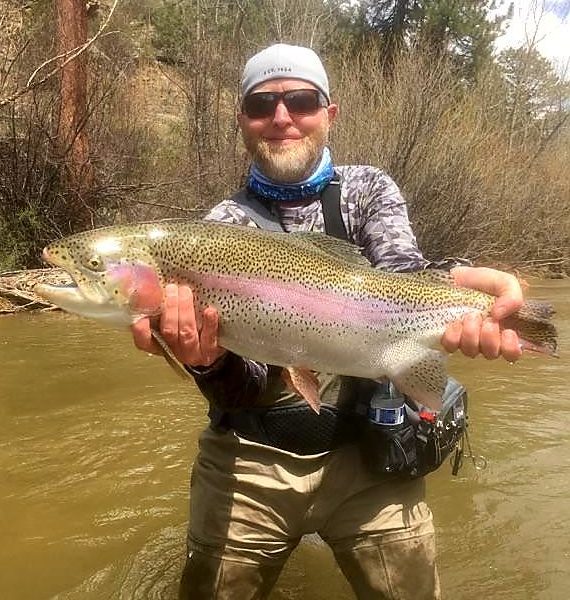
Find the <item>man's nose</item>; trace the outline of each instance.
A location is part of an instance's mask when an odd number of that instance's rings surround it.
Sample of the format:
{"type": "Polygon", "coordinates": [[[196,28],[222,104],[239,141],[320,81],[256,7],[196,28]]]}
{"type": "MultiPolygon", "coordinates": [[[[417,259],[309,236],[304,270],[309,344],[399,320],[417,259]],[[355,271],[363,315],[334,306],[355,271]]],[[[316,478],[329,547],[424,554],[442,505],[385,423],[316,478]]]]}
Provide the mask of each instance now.
{"type": "Polygon", "coordinates": [[[292,122],[292,118],[289,112],[282,99],[281,99],[277,105],[275,111],[273,122],[278,126],[282,127],[288,125],[292,122]]]}

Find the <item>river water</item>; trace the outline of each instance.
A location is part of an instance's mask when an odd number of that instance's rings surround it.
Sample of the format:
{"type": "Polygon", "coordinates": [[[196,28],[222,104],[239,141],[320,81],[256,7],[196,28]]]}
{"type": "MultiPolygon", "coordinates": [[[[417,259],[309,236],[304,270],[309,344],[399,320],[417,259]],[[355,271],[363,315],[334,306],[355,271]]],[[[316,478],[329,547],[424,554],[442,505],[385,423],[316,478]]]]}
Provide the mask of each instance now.
{"type": "MultiPolygon", "coordinates": [[[[187,513],[189,469],[196,451],[198,435],[206,422],[204,401],[191,385],[179,381],[163,360],[136,351],[126,333],[108,330],[95,323],[59,313],[17,315],[0,319],[0,597],[7,600],[174,599],[183,559],[187,513]]],[[[438,532],[439,566],[445,598],[456,600],[565,600],[570,597],[570,287],[569,281],[532,282],[530,296],[550,299],[556,307],[561,359],[527,356],[516,364],[452,356],[450,372],[468,387],[470,398],[470,438],[474,453],[486,456],[487,468],[478,471],[469,460],[455,478],[446,464],[428,479],[428,493],[438,532]]],[[[347,600],[353,598],[327,547],[304,544],[295,551],[270,599],[274,600],[347,600]]]]}

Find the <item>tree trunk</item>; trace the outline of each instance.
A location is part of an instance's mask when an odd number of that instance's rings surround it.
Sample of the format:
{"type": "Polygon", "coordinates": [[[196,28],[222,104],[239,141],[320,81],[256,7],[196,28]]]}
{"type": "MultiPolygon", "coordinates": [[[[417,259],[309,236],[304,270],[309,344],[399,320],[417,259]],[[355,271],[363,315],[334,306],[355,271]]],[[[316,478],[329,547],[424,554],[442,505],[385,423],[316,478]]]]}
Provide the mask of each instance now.
{"type": "MultiPolygon", "coordinates": [[[[82,53],[62,68],[60,94],[60,104],[58,128],[58,150],[65,166],[65,174],[67,186],[76,196],[76,217],[79,222],[87,224],[91,222],[91,215],[88,207],[82,199],[85,193],[92,187],[93,173],[89,155],[89,142],[85,126],[87,115],[87,74],[86,55],[82,53]]],[[[87,38],[87,14],[84,0],[56,0],[57,32],[58,54],[64,55],[62,62],[68,57],[68,53],[84,44],[87,38]]]]}

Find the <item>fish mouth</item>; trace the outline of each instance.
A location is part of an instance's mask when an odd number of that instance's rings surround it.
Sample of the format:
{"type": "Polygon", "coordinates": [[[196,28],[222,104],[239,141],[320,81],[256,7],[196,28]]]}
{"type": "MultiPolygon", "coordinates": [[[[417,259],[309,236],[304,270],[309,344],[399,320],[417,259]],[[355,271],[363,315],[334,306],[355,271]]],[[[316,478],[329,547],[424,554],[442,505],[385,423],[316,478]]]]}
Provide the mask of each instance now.
{"type": "Polygon", "coordinates": [[[79,293],[79,287],[71,272],[62,265],[58,264],[50,254],[48,247],[45,247],[41,254],[41,259],[47,266],[62,270],[69,279],[68,281],[53,283],[39,283],[34,286],[34,292],[49,302],[56,304],[53,300],[61,296],[72,297],[79,293]]]}
{"type": "Polygon", "coordinates": [[[34,287],[34,291],[43,298],[54,304],[66,309],[68,305],[78,307],[84,305],[102,304],[107,303],[109,299],[102,289],[98,282],[88,282],[80,285],[69,271],[65,272],[72,280],[60,283],[39,283],[34,287]]]}
{"type": "Polygon", "coordinates": [[[72,301],[74,304],[83,302],[88,303],[101,304],[109,301],[108,295],[97,279],[93,277],[93,274],[88,272],[77,265],[70,266],[66,264],[63,264],[51,255],[48,246],[42,250],[42,260],[47,264],[62,270],[68,275],[70,281],[54,284],[38,284],[35,288],[38,294],[53,303],[59,305],[59,300],[72,301]]]}
{"type": "Polygon", "coordinates": [[[59,283],[38,283],[34,288],[34,292],[43,299],[67,312],[88,318],[97,320],[113,327],[121,327],[131,325],[135,319],[125,309],[114,302],[105,289],[93,274],[85,271],[76,265],[71,266],[62,264],[50,254],[48,246],[42,251],[42,259],[48,264],[65,272],[70,280],[59,283]]]}
{"type": "Polygon", "coordinates": [[[70,312],[81,313],[80,308],[89,305],[101,305],[109,302],[109,296],[96,278],[92,274],[84,272],[80,266],[64,264],[50,253],[49,247],[45,247],[41,256],[43,261],[49,265],[63,271],[69,280],[60,282],[40,283],[35,286],[34,291],[40,296],[50,302],[70,312]]]}
{"type": "Polygon", "coordinates": [[[51,303],[59,305],[61,301],[66,299],[73,302],[78,303],[87,301],[76,282],[72,281],[72,282],[61,284],[53,284],[39,283],[34,286],[34,292],[51,303]]]}
{"type": "Polygon", "coordinates": [[[99,282],[90,280],[79,283],[68,270],[67,272],[72,281],[54,284],[48,284],[40,283],[35,286],[34,291],[43,298],[57,305],[67,309],[62,303],[79,306],[84,305],[101,305],[109,303],[111,299],[99,282]]]}
{"type": "Polygon", "coordinates": [[[35,293],[52,304],[70,313],[104,322],[109,325],[115,327],[127,326],[133,323],[133,317],[116,304],[108,301],[98,296],[95,301],[84,294],[84,290],[74,282],[57,285],[41,283],[37,284],[34,288],[35,293]]]}

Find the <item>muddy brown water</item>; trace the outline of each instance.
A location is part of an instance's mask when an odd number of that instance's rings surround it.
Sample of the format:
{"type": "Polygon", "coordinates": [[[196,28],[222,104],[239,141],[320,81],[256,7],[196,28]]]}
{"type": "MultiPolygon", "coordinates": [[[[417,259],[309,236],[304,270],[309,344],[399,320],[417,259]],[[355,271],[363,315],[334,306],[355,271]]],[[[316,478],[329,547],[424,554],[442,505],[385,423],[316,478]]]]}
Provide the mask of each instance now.
{"type": "MultiPolygon", "coordinates": [[[[204,402],[192,386],[179,381],[162,360],[136,351],[127,335],[72,316],[53,314],[21,314],[0,319],[0,597],[7,600],[78,599],[174,599],[184,554],[189,469],[196,451],[197,439],[206,422],[204,402]]],[[[428,493],[438,532],[439,567],[445,598],[456,600],[566,600],[570,595],[570,281],[532,282],[531,296],[551,299],[557,310],[561,359],[529,356],[516,364],[452,357],[450,372],[468,387],[470,398],[470,438],[474,453],[486,456],[487,468],[479,471],[467,460],[458,477],[452,477],[447,464],[428,478],[428,493]]],[[[272,595],[272,600],[347,600],[353,597],[326,546],[302,545],[295,551],[272,595]]]]}

